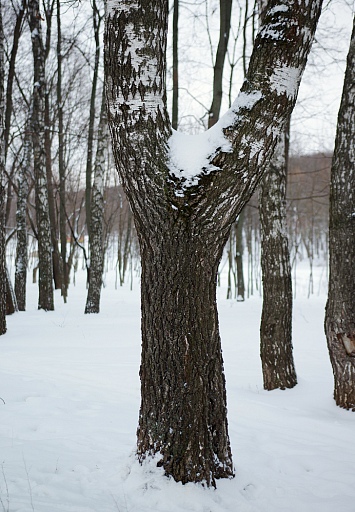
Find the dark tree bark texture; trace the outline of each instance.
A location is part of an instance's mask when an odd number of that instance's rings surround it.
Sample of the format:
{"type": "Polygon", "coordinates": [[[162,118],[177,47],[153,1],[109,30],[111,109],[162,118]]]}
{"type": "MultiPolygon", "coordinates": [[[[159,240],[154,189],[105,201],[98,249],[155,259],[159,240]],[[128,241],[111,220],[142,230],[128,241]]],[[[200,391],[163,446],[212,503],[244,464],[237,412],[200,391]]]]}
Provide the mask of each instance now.
{"type": "Polygon", "coordinates": [[[337,132],[331,172],[330,205],[329,249],[330,255],[328,300],[326,309],[325,328],[334,377],[334,397],[336,404],[343,408],[355,410],[355,249],[355,152],[354,147],[355,131],[355,18],[348,57],[341,103],[338,117],[337,132]]]}
{"type": "Polygon", "coordinates": [[[286,129],[277,146],[269,167],[263,178],[261,185],[259,210],[261,227],[261,259],[263,286],[263,302],[260,332],[260,348],[264,387],[266,390],[291,388],[298,384],[293,360],[292,337],[292,285],[290,259],[288,244],[286,217],[287,142],[288,134],[286,129]]]}
{"type": "MultiPolygon", "coordinates": [[[[141,404],[138,432],[138,454],[141,459],[149,455],[159,454],[158,462],[177,482],[202,481],[214,486],[217,478],[233,477],[233,467],[228,431],[225,383],[216,304],[217,268],[232,225],[260,179],[280,133],[294,105],[301,76],[310,47],[320,10],[320,1],[307,2],[272,0],[262,29],[257,38],[248,73],[240,94],[229,113],[202,137],[211,137],[211,151],[193,176],[186,175],[177,155],[174,161],[174,137],[166,110],[165,61],[168,3],[164,0],[108,0],[105,39],[105,60],[108,114],[116,165],[132,209],[140,245],[142,264],[141,298],[142,316],[141,404]],[[212,138],[217,132],[221,134],[224,149],[212,138]]],[[[201,139],[186,138],[186,143],[193,145],[201,139]]]]}

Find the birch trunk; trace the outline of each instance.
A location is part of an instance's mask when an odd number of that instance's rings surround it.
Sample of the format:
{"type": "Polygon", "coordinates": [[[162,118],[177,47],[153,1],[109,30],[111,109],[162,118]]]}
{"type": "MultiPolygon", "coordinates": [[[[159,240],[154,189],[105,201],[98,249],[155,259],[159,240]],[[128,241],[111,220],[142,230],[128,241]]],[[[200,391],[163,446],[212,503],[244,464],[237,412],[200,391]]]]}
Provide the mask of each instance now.
{"type": "Polygon", "coordinates": [[[99,126],[98,131],[98,143],[95,163],[91,202],[91,227],[89,237],[90,255],[89,278],[89,285],[85,313],[99,313],[104,259],[103,248],[103,238],[104,186],[105,162],[107,143],[107,137],[108,133],[104,91],[103,91],[99,126]]]}
{"type": "Polygon", "coordinates": [[[48,202],[48,194],[45,159],[44,138],[44,114],[45,78],[45,56],[42,38],[42,31],[39,10],[39,4],[38,0],[29,0],[28,5],[28,16],[31,33],[32,49],[34,65],[33,109],[31,122],[34,162],[36,218],[37,222],[39,265],[39,294],[38,309],[50,310],[54,310],[53,287],[52,254],[49,213],[48,202]]]}
{"type": "MultiPolygon", "coordinates": [[[[28,258],[27,249],[28,242],[26,218],[27,214],[27,205],[28,187],[27,174],[31,164],[31,141],[30,122],[28,122],[26,128],[24,144],[24,158],[18,173],[18,194],[16,214],[17,232],[17,242],[15,264],[15,293],[19,311],[26,311],[26,291],[27,269],[28,258]]],[[[28,115],[32,116],[32,112],[28,115]]]]}
{"type": "Polygon", "coordinates": [[[296,1],[272,0],[260,32],[257,37],[247,76],[240,93],[231,110],[210,130],[199,136],[186,136],[185,143],[201,148],[201,141],[208,146],[196,169],[190,169],[180,150],[174,150],[180,139],[172,131],[166,108],[165,66],[168,0],[108,0],[106,11],[105,52],[108,114],[116,164],[133,212],[142,258],[141,306],[142,310],[141,404],[138,432],[138,454],[140,459],[157,454],[158,465],[180,482],[202,481],[214,486],[217,478],[233,477],[233,467],[228,431],[225,383],[216,304],[217,269],[231,226],[260,180],[280,134],[292,110],[320,11],[321,1],[296,1]]]}
{"type": "Polygon", "coordinates": [[[334,377],[334,397],[336,404],[343,408],[355,410],[355,272],[354,268],[355,254],[355,152],[354,148],[355,130],[355,17],[349,50],[341,103],[338,118],[336,139],[331,171],[330,204],[329,249],[330,256],[329,265],[329,279],[328,300],[326,309],[325,328],[328,346],[334,377]]]}

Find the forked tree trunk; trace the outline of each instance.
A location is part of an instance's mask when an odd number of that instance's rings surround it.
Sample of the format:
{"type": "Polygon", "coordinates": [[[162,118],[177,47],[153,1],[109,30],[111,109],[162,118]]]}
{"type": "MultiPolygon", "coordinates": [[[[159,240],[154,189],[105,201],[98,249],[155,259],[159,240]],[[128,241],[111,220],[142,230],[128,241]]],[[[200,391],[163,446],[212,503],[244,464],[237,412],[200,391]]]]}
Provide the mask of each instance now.
{"type": "Polygon", "coordinates": [[[177,482],[204,481],[209,485],[215,485],[215,479],[234,475],[227,425],[225,384],[216,305],[217,269],[231,226],[255,188],[293,107],[320,11],[321,1],[307,2],[272,0],[262,28],[257,38],[247,77],[240,94],[228,114],[208,132],[195,138],[186,138],[185,143],[199,148],[201,139],[208,148],[200,157],[201,164],[192,170],[177,148],[181,136],[171,135],[171,125],[166,111],[165,64],[168,0],[108,0],[106,9],[105,54],[108,114],[116,165],[132,208],[142,256],[142,323],[141,404],[138,433],[138,454],[141,460],[148,455],[159,454],[158,462],[177,482]]]}
{"type": "Polygon", "coordinates": [[[4,36],[2,18],[3,1],[0,0],[0,335],[4,335],[7,329],[6,324],[6,277],[5,256],[6,252],[5,237],[5,214],[4,210],[5,204],[5,193],[4,168],[5,164],[4,131],[4,83],[5,79],[4,56],[4,36]]]}
{"type": "Polygon", "coordinates": [[[292,336],[292,284],[286,220],[286,206],[287,148],[286,139],[288,135],[286,130],[277,146],[269,167],[263,178],[261,185],[259,209],[261,228],[261,260],[263,284],[263,302],[260,332],[260,349],[264,387],[266,390],[291,388],[298,384],[293,359],[292,336]]]}
{"type": "Polygon", "coordinates": [[[334,398],[338,406],[355,411],[355,259],[355,153],[354,149],[355,131],[355,17],[349,50],[341,103],[338,117],[337,132],[331,171],[329,249],[330,256],[329,267],[329,279],[328,300],[326,309],[325,326],[329,352],[334,374],[334,398]]]}
{"type": "Polygon", "coordinates": [[[29,0],[28,5],[29,25],[30,25],[34,66],[33,108],[31,122],[34,161],[36,217],[37,223],[39,264],[39,294],[38,309],[54,310],[53,284],[52,255],[48,201],[48,193],[45,160],[44,137],[44,110],[45,80],[45,56],[42,39],[41,18],[39,12],[39,4],[38,0],[29,0]]]}

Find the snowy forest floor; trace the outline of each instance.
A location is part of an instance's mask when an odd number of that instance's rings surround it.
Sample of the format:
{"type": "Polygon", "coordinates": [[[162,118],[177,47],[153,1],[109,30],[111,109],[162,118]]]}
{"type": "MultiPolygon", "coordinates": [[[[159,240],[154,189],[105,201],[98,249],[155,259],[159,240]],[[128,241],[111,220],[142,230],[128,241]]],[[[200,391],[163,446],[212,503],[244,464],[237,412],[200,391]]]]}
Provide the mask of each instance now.
{"type": "Polygon", "coordinates": [[[134,458],[135,437],[140,399],[139,367],[140,361],[140,331],[139,286],[114,288],[114,273],[107,276],[99,315],[83,315],[86,293],[83,273],[75,287],[71,285],[67,306],[56,293],[56,312],[37,311],[37,285],[29,284],[28,312],[8,316],[8,333],[0,338],[0,396],[6,403],[0,403],[0,512],[330,512],[355,512],[355,447],[354,438],[355,414],[337,408],[332,400],[333,382],[323,329],[323,321],[326,296],[324,291],[307,299],[305,289],[298,291],[294,306],[294,354],[299,383],[293,390],[268,392],[263,390],[259,350],[260,297],[251,298],[242,303],[225,300],[225,289],[219,289],[219,313],[227,386],[229,428],[236,472],[235,479],[217,482],[217,490],[191,484],[183,486],[165,477],[153,460],[140,466],[134,458]]]}

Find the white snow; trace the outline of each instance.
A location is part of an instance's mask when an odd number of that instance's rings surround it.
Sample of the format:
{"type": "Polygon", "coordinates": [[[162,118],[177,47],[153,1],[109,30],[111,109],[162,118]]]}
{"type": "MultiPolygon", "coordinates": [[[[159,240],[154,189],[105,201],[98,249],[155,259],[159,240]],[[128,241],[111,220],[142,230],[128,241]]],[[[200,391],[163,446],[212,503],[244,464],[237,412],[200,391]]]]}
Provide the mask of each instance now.
{"type": "Polygon", "coordinates": [[[270,84],[271,90],[276,90],[279,95],[286,94],[289,98],[293,98],[296,95],[301,75],[301,71],[299,68],[281,65],[275,68],[270,78],[270,84]]]}
{"type": "Polygon", "coordinates": [[[267,392],[263,390],[259,354],[259,327],[261,298],[252,298],[243,303],[225,300],[225,289],[218,290],[221,332],[227,384],[228,418],[236,475],[233,480],[219,481],[217,491],[192,484],[183,486],[164,476],[151,460],[140,466],[133,456],[139,406],[140,321],[139,316],[139,287],[136,282],[131,293],[128,288],[114,289],[114,274],[107,275],[100,315],[83,315],[86,293],[83,273],[76,277],[77,285],[70,287],[67,306],[56,294],[56,311],[48,314],[37,310],[37,286],[29,283],[28,311],[8,317],[8,334],[1,336],[0,379],[0,412],[1,416],[0,429],[0,511],[23,512],[352,512],[355,504],[355,445],[352,441],[354,436],[355,414],[336,408],[332,398],[332,376],[323,330],[325,294],[306,299],[299,288],[294,309],[294,351],[299,383],[293,390],[267,392]]]}
{"type": "Polygon", "coordinates": [[[241,109],[252,109],[256,102],[260,100],[262,96],[261,91],[254,91],[250,93],[240,92],[232,106],[220,119],[216,124],[206,131],[200,134],[194,135],[186,134],[174,130],[169,140],[169,163],[170,173],[175,176],[186,180],[184,187],[197,185],[200,173],[209,173],[219,169],[210,163],[218,151],[227,152],[232,152],[232,147],[231,142],[224,136],[223,129],[231,126],[236,123],[241,109]]]}

